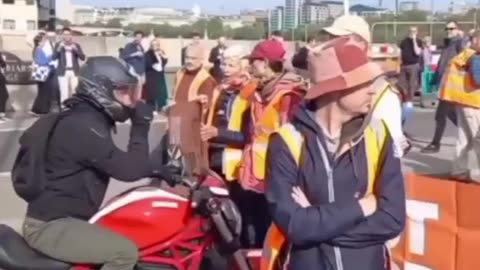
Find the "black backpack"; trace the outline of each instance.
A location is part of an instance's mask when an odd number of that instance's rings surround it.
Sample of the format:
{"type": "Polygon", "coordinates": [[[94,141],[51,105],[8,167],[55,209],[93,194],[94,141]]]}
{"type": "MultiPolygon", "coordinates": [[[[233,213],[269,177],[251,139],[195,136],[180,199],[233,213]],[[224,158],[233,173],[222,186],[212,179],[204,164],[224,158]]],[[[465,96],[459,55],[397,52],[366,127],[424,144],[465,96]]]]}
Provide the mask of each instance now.
{"type": "Polygon", "coordinates": [[[45,163],[46,155],[50,139],[57,124],[66,114],[66,112],[52,114],[42,117],[37,121],[23,133],[19,140],[20,148],[15,160],[12,172],[12,182],[16,194],[29,203],[36,199],[44,189],[47,179],[45,171],[45,163]]]}

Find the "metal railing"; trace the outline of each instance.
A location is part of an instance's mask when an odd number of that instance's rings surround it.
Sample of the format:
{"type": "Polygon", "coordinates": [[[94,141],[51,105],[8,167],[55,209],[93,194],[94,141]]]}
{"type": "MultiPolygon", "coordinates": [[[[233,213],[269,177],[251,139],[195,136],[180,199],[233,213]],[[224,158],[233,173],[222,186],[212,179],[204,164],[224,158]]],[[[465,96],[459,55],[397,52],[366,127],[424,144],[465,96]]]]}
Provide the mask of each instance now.
{"type": "MultiPolygon", "coordinates": [[[[430,25],[429,34],[433,39],[433,26],[436,25],[445,25],[449,22],[447,21],[384,21],[382,22],[376,22],[371,25],[371,33],[373,34],[376,26],[384,25],[385,26],[394,26],[393,33],[394,31],[393,35],[396,39],[397,35],[397,26],[402,25],[410,25],[414,26],[423,25],[430,25]]],[[[474,29],[478,29],[478,26],[475,20],[471,20],[473,21],[460,21],[456,23],[459,25],[472,25],[473,30],[474,29]]]]}

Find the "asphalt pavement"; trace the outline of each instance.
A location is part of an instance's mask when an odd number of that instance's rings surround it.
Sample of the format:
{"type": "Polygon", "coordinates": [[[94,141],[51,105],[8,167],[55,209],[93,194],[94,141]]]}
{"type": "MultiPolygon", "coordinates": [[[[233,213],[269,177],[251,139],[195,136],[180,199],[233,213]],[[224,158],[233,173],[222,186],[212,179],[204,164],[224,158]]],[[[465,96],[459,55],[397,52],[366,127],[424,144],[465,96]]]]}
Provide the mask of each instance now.
{"type": "MultiPolygon", "coordinates": [[[[454,142],[455,144],[456,130],[452,124],[448,122],[442,143],[443,143],[441,150],[438,154],[430,155],[426,155],[419,152],[420,148],[426,145],[431,139],[435,125],[434,118],[434,111],[430,109],[416,109],[415,113],[406,125],[406,131],[410,136],[414,138],[413,143],[414,146],[409,154],[404,158],[403,163],[405,172],[414,171],[420,173],[438,173],[447,172],[451,165],[451,160],[455,153],[454,142]]],[[[19,229],[25,213],[25,203],[14,194],[10,179],[10,171],[11,165],[16,154],[18,138],[21,134],[36,118],[24,116],[16,116],[14,120],[8,123],[0,124],[0,149],[2,149],[2,155],[0,155],[0,223],[8,224],[16,229],[19,229]]],[[[150,145],[152,149],[156,147],[160,141],[160,139],[165,130],[165,119],[161,117],[157,117],[150,133],[150,145]]],[[[136,185],[144,184],[146,180],[142,180],[132,184],[125,184],[114,180],[107,191],[106,199],[136,185]]],[[[128,138],[129,124],[123,124],[119,126],[117,134],[115,136],[115,141],[121,148],[125,148],[128,138]]]]}

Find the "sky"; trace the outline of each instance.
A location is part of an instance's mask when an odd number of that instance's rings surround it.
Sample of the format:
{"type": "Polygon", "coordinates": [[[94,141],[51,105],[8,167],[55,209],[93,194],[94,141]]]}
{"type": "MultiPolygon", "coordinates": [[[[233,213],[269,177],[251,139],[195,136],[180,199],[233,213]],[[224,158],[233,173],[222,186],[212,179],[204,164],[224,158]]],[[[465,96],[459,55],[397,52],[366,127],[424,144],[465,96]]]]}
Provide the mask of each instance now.
{"type": "MultiPolygon", "coordinates": [[[[191,9],[196,4],[198,4],[202,10],[211,13],[230,14],[234,14],[244,9],[254,9],[259,8],[264,9],[284,4],[285,0],[173,0],[99,0],[73,0],[73,3],[77,4],[109,6],[150,6],[169,7],[185,9],[191,9]]],[[[446,10],[449,0],[418,0],[424,9],[429,9],[431,1],[435,1],[435,10],[441,9],[446,10]]],[[[378,0],[350,0],[352,5],[360,3],[374,6],[378,6],[378,0]]],[[[394,0],[383,0],[383,7],[393,9],[394,5],[394,0]]],[[[400,2],[403,0],[397,0],[400,2]]]]}

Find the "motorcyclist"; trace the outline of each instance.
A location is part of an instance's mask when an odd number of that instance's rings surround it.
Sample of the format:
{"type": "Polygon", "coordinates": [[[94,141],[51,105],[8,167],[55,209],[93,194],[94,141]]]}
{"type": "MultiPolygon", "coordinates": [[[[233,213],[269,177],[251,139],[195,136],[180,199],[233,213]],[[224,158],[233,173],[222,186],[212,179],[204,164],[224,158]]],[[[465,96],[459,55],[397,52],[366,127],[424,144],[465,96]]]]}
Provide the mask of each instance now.
{"type": "MultiPolygon", "coordinates": [[[[29,203],[23,229],[25,239],[31,247],[52,258],[71,263],[89,263],[103,265],[101,270],[128,270],[133,269],[138,259],[138,249],[134,242],[94,224],[87,223],[89,219],[98,211],[111,177],[124,182],[131,182],[144,177],[161,177],[172,185],[175,178],[168,169],[158,165],[149,156],[148,134],[153,115],[152,108],[139,100],[139,78],[124,61],[112,57],[104,56],[89,58],[80,70],[79,77],[79,84],[73,97],[65,102],[67,108],[51,134],[45,156],[46,182],[42,191],[29,203]],[[115,147],[111,134],[116,122],[123,122],[129,119],[132,124],[127,152],[115,147]]],[[[25,134],[33,133],[35,129],[28,129],[25,134]]]]}

